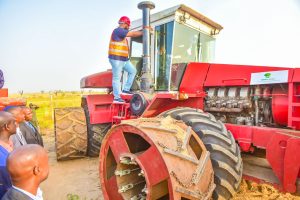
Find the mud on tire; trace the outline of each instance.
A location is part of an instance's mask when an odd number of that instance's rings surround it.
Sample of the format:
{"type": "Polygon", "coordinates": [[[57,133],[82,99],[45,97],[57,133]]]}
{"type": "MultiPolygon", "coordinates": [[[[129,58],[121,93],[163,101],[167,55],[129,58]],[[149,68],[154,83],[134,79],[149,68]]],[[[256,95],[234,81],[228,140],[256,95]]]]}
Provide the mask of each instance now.
{"type": "Polygon", "coordinates": [[[56,108],[54,111],[55,122],[54,126],[55,134],[55,141],[57,160],[66,160],[84,157],[86,156],[87,136],[86,127],[86,123],[83,108],[56,108]]]}
{"type": "Polygon", "coordinates": [[[187,125],[192,127],[192,128],[202,140],[207,149],[211,154],[211,160],[213,165],[214,173],[214,179],[216,186],[216,188],[213,193],[213,199],[229,199],[234,196],[237,191],[239,186],[242,179],[242,161],[241,157],[240,150],[234,139],[232,135],[220,121],[217,121],[213,115],[209,113],[205,113],[201,110],[190,108],[176,108],[165,112],[159,115],[165,117],[170,116],[178,120],[184,121],[187,125]]]}
{"type": "Polygon", "coordinates": [[[84,111],[86,117],[87,131],[87,155],[92,157],[96,157],[99,155],[100,149],[101,144],[103,139],[107,132],[111,127],[111,123],[97,124],[91,124],[90,121],[90,117],[87,105],[86,99],[83,96],[82,101],[82,105],[81,105],[84,111]]]}

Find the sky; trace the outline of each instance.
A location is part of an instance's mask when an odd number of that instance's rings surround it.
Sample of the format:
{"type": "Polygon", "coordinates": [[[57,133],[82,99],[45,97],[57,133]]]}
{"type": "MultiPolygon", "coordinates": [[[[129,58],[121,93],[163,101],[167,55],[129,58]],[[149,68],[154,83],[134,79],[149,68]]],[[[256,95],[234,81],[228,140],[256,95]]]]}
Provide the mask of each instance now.
{"type": "MultiPolygon", "coordinates": [[[[0,0],[0,69],[4,72],[5,80],[5,86],[12,94],[20,91],[29,92],[36,92],[54,90],[80,90],[80,79],[85,76],[111,68],[107,56],[107,49],[112,30],[118,26],[117,22],[120,16],[127,15],[133,20],[141,18],[142,12],[136,7],[140,0],[113,0],[107,1],[98,0],[0,0]]],[[[183,1],[177,0],[152,0],[157,7],[150,12],[154,13],[182,3],[198,11],[223,26],[224,28],[217,37],[215,57],[215,62],[219,63],[276,66],[285,67],[300,67],[300,0],[187,0],[183,1]]]]}

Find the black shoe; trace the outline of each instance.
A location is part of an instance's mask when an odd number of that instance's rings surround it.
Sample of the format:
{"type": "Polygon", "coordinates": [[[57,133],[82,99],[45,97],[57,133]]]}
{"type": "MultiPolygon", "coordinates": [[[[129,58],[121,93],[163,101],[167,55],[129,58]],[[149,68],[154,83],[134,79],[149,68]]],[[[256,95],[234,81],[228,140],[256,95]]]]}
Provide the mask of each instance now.
{"type": "Polygon", "coordinates": [[[115,99],[114,98],[113,103],[125,103],[125,101],[121,98],[117,98],[119,99],[115,99]]]}
{"type": "Polygon", "coordinates": [[[134,93],[130,91],[128,91],[122,90],[122,94],[125,95],[133,95],[134,93]]]}

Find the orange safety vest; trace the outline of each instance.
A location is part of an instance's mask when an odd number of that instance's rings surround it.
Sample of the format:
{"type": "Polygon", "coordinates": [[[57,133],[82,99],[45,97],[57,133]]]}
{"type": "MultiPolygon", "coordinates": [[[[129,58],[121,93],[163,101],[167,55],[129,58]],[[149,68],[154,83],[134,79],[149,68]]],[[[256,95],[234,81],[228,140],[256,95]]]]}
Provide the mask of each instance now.
{"type": "Polygon", "coordinates": [[[125,38],[121,41],[114,41],[111,36],[110,42],[109,45],[109,49],[108,53],[109,55],[125,57],[128,58],[129,54],[129,48],[127,39],[125,38]]]}

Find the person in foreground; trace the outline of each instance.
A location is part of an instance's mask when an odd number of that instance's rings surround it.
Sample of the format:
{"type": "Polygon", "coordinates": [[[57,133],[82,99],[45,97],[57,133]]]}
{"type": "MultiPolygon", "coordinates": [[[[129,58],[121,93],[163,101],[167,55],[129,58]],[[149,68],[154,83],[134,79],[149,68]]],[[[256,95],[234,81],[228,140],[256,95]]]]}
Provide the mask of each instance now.
{"type": "Polygon", "coordinates": [[[6,160],[9,154],[13,149],[13,145],[11,141],[9,140],[10,136],[16,133],[16,123],[14,118],[12,114],[8,113],[9,112],[0,111],[0,199],[11,186],[11,182],[9,174],[6,167],[6,160]]]}
{"type": "Polygon", "coordinates": [[[30,144],[21,146],[12,151],[7,160],[7,168],[11,178],[12,184],[12,188],[9,189],[3,197],[2,200],[43,200],[42,193],[39,186],[43,181],[47,179],[49,172],[48,157],[47,153],[45,149],[39,145],[35,144],[30,144]]]}
{"type": "Polygon", "coordinates": [[[124,16],[119,19],[118,24],[119,22],[119,27],[113,30],[110,41],[109,46],[109,50],[108,54],[109,61],[112,67],[112,75],[113,73],[112,81],[114,100],[114,102],[118,103],[122,103],[125,101],[120,97],[121,89],[121,83],[120,83],[123,70],[128,72],[128,77],[126,82],[122,91],[123,94],[132,94],[130,91],[133,82],[136,74],[136,69],[131,63],[129,59],[129,46],[126,37],[138,37],[143,35],[143,31],[129,31],[130,23],[131,23],[129,17],[124,16]]]}

